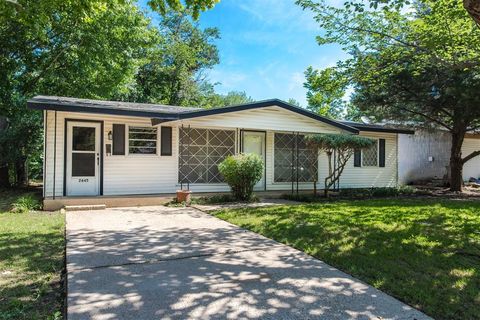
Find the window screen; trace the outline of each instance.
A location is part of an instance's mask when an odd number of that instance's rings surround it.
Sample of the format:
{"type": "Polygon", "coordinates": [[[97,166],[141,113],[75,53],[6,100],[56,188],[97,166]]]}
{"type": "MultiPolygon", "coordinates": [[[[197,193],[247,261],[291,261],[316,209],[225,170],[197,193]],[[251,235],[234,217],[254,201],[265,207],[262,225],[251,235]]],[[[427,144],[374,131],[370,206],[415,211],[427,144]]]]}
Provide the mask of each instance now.
{"type": "Polygon", "coordinates": [[[373,145],[366,149],[362,150],[362,166],[377,166],[378,164],[378,144],[377,142],[373,144],[373,145]]]}
{"type": "Polygon", "coordinates": [[[72,177],[78,177],[95,176],[95,164],[96,162],[95,157],[95,153],[80,153],[72,152],[72,177]]]}
{"type": "Polygon", "coordinates": [[[157,128],[153,127],[136,127],[130,126],[128,135],[129,141],[129,154],[157,154],[157,128]]]}
{"type": "Polygon", "coordinates": [[[305,143],[303,135],[288,134],[282,133],[275,133],[274,142],[274,182],[289,182],[297,180],[297,173],[299,182],[313,182],[318,172],[318,155],[315,149],[310,147],[305,143]]]}
{"type": "Polygon", "coordinates": [[[179,183],[218,183],[223,182],[223,178],[218,170],[218,164],[228,156],[235,154],[235,131],[191,128],[180,128],[179,147],[179,183]]]}

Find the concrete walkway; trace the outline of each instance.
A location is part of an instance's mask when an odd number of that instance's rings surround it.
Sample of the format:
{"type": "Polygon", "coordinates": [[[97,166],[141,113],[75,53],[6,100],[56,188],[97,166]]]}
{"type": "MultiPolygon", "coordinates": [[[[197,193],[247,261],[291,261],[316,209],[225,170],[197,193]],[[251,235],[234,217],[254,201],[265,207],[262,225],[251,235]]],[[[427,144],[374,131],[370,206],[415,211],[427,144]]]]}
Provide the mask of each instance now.
{"type": "Polygon", "coordinates": [[[191,208],[142,207],[138,208],[119,208],[99,211],[67,212],[68,319],[319,319],[430,319],[424,314],[324,263],[296,250],[230,224],[191,208]]]}

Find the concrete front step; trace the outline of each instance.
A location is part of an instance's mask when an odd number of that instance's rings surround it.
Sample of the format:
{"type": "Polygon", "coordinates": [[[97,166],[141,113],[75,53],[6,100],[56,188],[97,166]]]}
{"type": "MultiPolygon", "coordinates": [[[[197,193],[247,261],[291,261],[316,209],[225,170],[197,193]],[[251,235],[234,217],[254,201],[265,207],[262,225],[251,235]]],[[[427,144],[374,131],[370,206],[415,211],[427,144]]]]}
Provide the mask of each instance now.
{"type": "Polygon", "coordinates": [[[106,205],[104,204],[97,204],[93,205],[67,205],[63,208],[67,211],[81,211],[100,210],[104,210],[106,209],[106,205]]]}

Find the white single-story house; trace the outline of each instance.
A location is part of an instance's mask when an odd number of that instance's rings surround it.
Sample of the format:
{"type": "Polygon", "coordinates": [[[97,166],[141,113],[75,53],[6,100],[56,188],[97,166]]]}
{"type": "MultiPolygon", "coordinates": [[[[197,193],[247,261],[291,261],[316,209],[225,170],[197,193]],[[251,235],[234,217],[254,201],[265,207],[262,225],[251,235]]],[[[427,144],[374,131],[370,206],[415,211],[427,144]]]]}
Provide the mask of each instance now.
{"type": "MultiPolygon", "coordinates": [[[[450,159],[451,139],[451,135],[448,131],[442,130],[420,130],[416,129],[414,134],[408,135],[399,135],[398,145],[399,151],[398,167],[400,184],[407,184],[436,179],[441,180],[448,176],[450,159]]],[[[480,155],[466,162],[463,169],[463,180],[467,181],[471,178],[480,179],[480,155]]],[[[480,150],[480,134],[469,133],[465,137],[462,147],[462,156],[464,157],[475,151],[480,150]]]]}
{"type": "Polygon", "coordinates": [[[398,185],[398,140],[400,134],[413,134],[413,131],[356,123],[334,121],[276,99],[220,108],[204,109],[151,104],[93,100],[47,96],[37,96],[28,101],[28,108],[43,110],[44,118],[44,202],[75,197],[93,197],[172,194],[180,188],[188,188],[194,192],[227,192],[230,188],[223,181],[217,166],[226,156],[242,152],[258,154],[264,159],[265,169],[262,179],[256,186],[257,191],[287,191],[297,188],[301,190],[313,189],[313,181],[317,180],[319,189],[323,188],[323,182],[328,170],[327,157],[306,146],[302,138],[305,134],[318,133],[341,133],[356,134],[376,139],[377,143],[351,158],[340,180],[340,188],[373,187],[393,187],[398,185]]]}

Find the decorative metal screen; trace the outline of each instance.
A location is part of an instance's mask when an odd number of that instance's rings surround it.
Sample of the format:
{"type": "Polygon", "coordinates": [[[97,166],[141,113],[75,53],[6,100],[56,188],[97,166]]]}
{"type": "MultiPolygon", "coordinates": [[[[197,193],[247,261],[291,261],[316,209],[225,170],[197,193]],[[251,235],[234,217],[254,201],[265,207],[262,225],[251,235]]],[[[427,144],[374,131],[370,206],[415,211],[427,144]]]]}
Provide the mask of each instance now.
{"type": "Polygon", "coordinates": [[[363,150],[362,153],[362,166],[377,166],[378,164],[378,143],[374,143],[373,145],[368,148],[363,150]]]}
{"type": "Polygon", "coordinates": [[[223,182],[223,178],[218,170],[218,164],[228,156],[235,154],[235,131],[189,128],[180,128],[179,145],[179,183],[218,183],[223,182]]]}
{"type": "Polygon", "coordinates": [[[297,173],[299,182],[313,182],[318,172],[318,155],[316,150],[307,146],[304,140],[304,135],[300,135],[280,133],[275,133],[274,152],[274,182],[289,182],[297,180],[297,173]]]}

